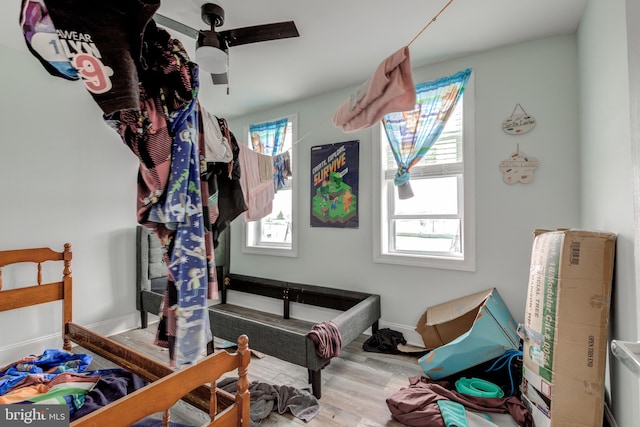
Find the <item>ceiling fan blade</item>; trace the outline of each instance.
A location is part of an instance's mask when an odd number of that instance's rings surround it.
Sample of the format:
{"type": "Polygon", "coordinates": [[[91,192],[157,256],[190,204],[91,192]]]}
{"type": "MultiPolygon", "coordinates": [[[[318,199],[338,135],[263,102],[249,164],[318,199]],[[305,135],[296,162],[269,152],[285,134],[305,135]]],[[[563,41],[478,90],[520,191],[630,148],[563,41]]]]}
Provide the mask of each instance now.
{"type": "Polygon", "coordinates": [[[286,38],[299,37],[299,33],[293,21],[287,21],[285,22],[267,24],[233,29],[225,31],[219,32],[220,36],[227,41],[229,47],[246,44],[265,41],[281,39],[286,38]]]}
{"type": "Polygon", "coordinates": [[[174,30],[197,40],[199,33],[199,31],[181,23],[181,22],[172,19],[160,14],[155,13],[153,18],[157,24],[174,30]]]}
{"type": "Polygon", "coordinates": [[[220,84],[228,84],[228,77],[227,73],[217,74],[212,74],[214,73],[211,74],[213,85],[220,84]]]}

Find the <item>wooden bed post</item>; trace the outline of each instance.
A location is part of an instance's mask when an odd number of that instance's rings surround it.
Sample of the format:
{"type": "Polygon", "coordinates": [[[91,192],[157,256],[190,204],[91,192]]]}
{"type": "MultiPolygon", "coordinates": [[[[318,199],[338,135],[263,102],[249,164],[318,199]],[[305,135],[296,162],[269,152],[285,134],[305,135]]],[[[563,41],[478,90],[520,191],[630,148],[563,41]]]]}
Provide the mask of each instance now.
{"type": "Polygon", "coordinates": [[[247,375],[251,354],[248,348],[248,336],[243,334],[238,339],[238,353],[237,357],[240,358],[240,367],[238,369],[238,377],[236,399],[236,404],[240,406],[241,416],[238,422],[238,427],[250,427],[250,408],[249,401],[250,397],[248,389],[249,385],[249,381],[247,375]]]}
{"type": "Polygon", "coordinates": [[[67,337],[67,324],[72,321],[72,278],[71,263],[72,257],[71,244],[65,242],[63,256],[64,263],[63,278],[63,323],[62,327],[63,337],[63,349],[67,351],[71,351],[71,342],[67,337]]]}
{"type": "Polygon", "coordinates": [[[170,425],[170,410],[168,409],[164,411],[162,417],[162,426],[165,427],[169,427],[170,425]]]}

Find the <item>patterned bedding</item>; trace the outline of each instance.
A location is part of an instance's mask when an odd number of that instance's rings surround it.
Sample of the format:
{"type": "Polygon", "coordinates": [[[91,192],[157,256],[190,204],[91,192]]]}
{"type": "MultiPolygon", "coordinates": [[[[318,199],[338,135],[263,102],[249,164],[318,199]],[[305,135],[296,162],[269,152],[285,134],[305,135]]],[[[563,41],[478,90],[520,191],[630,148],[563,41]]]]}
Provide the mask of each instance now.
{"type": "Polygon", "coordinates": [[[78,354],[56,349],[47,349],[40,355],[27,356],[0,369],[0,404],[66,404],[69,408],[69,414],[72,421],[114,401],[146,385],[147,381],[121,368],[94,370],[87,370],[92,361],[92,356],[87,354],[78,354]]]}

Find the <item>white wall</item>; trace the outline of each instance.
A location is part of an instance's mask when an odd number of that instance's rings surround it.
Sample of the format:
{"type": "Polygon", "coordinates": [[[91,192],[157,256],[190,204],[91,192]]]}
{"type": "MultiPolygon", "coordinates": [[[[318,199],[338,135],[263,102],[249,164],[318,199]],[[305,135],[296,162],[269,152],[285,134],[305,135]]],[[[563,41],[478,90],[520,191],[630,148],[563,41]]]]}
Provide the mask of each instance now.
{"type": "MultiPolygon", "coordinates": [[[[496,285],[517,321],[522,320],[533,228],[587,226],[619,233],[612,321],[612,338],[637,341],[639,324],[634,248],[637,244],[633,213],[635,200],[632,183],[638,188],[638,117],[629,117],[629,104],[636,115],[640,110],[640,62],[637,57],[640,30],[625,23],[640,18],[636,0],[626,0],[629,16],[625,16],[625,0],[590,0],[577,37],[567,36],[529,42],[413,70],[416,83],[469,67],[474,69],[476,110],[477,272],[463,272],[384,265],[372,263],[371,211],[372,201],[371,129],[347,136],[332,125],[329,118],[354,87],[230,121],[232,129],[240,139],[244,125],[296,112],[301,136],[311,133],[299,143],[298,184],[300,189],[299,258],[289,259],[241,254],[239,219],[232,226],[232,271],[382,294],[382,324],[405,332],[410,341],[418,338],[411,331],[425,307],[496,285]],[[313,229],[308,226],[309,168],[310,146],[356,138],[361,140],[360,229],[313,229]],[[508,186],[502,182],[497,164],[514,151],[518,142],[521,150],[541,161],[532,184],[508,186]],[[533,132],[515,137],[501,132],[500,124],[511,112],[518,102],[539,122],[533,132]],[[627,47],[632,59],[628,73],[627,47]]],[[[60,249],[65,242],[73,243],[74,320],[106,334],[136,326],[134,241],[137,159],[101,118],[101,113],[81,84],[51,77],[27,50],[4,47],[19,45],[20,35],[18,29],[0,41],[3,66],[0,70],[0,122],[4,131],[0,149],[0,250],[44,246],[60,249]]],[[[48,346],[60,345],[60,307],[53,303],[45,308],[0,314],[0,365],[48,346]]],[[[637,424],[638,381],[614,360],[610,368],[612,404],[620,427],[637,424]]],[[[0,21],[14,26],[16,17],[4,14],[0,21]]],[[[4,275],[5,287],[10,287],[11,272],[4,275]]]]}
{"type": "MultiPolygon", "coordinates": [[[[634,182],[637,187],[638,156],[633,157],[631,141],[638,143],[638,117],[630,116],[630,95],[629,54],[638,55],[637,29],[638,9],[631,0],[626,4],[634,4],[636,20],[627,33],[627,18],[624,0],[590,0],[578,30],[578,45],[580,88],[580,141],[581,195],[580,199],[581,225],[586,228],[603,229],[618,233],[611,321],[610,338],[637,342],[639,326],[638,308],[639,298],[633,247],[637,245],[633,204],[638,202],[633,190],[634,182]],[[627,52],[627,38],[634,42],[627,52]],[[635,123],[635,134],[631,135],[631,122],[635,123]]],[[[609,387],[613,411],[619,426],[637,426],[640,413],[637,403],[639,394],[638,379],[616,359],[609,357],[609,387]]],[[[636,61],[633,78],[635,90],[634,104],[638,103],[638,73],[640,69],[636,61]]]]}
{"type": "Polygon", "coordinates": [[[430,80],[468,67],[473,67],[475,80],[476,166],[476,187],[477,239],[477,272],[466,272],[377,264],[372,262],[372,164],[371,129],[348,135],[334,127],[330,119],[337,108],[350,94],[351,88],[232,120],[229,126],[238,139],[246,142],[242,130],[245,125],[294,113],[298,115],[299,136],[309,135],[298,143],[297,178],[299,219],[298,227],[299,255],[297,259],[241,254],[241,220],[234,221],[232,229],[231,271],[234,272],[369,292],[381,294],[382,303],[382,325],[401,331],[410,342],[421,343],[413,330],[419,317],[428,306],[496,286],[517,321],[523,320],[533,229],[538,228],[575,227],[579,225],[578,107],[576,42],[574,36],[563,36],[520,44],[434,65],[414,69],[414,82],[430,80]],[[311,228],[309,224],[310,146],[360,138],[360,229],[311,228]],[[518,142],[522,151],[541,160],[532,184],[505,185],[497,165],[517,149],[518,142]],[[539,122],[533,131],[523,135],[513,136],[502,132],[501,124],[512,112],[518,102],[539,122]]]}
{"type": "MultiPolygon", "coordinates": [[[[50,76],[30,53],[0,46],[0,55],[5,63],[0,72],[0,121],[2,129],[0,154],[0,250],[34,247],[48,247],[61,251],[65,242],[71,243],[73,251],[74,317],[77,322],[107,332],[136,326],[138,317],[135,311],[135,209],[137,160],[114,131],[103,122],[101,113],[81,83],[68,81],[50,76]]],[[[53,303],[42,307],[0,314],[0,365],[23,356],[31,351],[42,351],[42,346],[61,345],[61,304],[53,303]]],[[[5,288],[11,288],[13,275],[6,272],[3,276],[5,288]]],[[[35,282],[35,266],[30,279],[35,282]]],[[[61,268],[57,274],[57,281],[61,276],[61,268]]]]}

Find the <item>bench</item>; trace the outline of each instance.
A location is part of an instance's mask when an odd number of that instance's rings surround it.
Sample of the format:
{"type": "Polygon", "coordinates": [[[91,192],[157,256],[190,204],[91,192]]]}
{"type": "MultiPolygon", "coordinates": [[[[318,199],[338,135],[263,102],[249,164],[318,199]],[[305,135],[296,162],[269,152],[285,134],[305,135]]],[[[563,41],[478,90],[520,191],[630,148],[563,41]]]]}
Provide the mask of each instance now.
{"type": "MultiPolygon", "coordinates": [[[[221,301],[208,307],[211,330],[214,336],[231,342],[243,333],[249,337],[252,349],[291,363],[307,368],[312,391],[316,398],[321,398],[321,370],[331,362],[317,355],[314,342],[308,335],[315,323],[302,319],[295,319],[290,316],[291,302],[340,311],[337,315],[326,321],[332,321],[340,333],[343,348],[371,327],[374,334],[377,330],[381,312],[379,295],[320,286],[228,273],[223,280],[219,280],[221,301]],[[282,312],[277,314],[227,303],[228,291],[239,292],[282,300],[282,312]]],[[[150,230],[139,226],[137,234],[138,275],[137,288],[137,307],[141,314],[142,328],[147,326],[147,312],[159,315],[162,296],[161,280],[149,271],[159,270],[154,255],[161,246],[157,238],[150,230]]]]}

